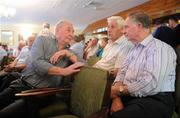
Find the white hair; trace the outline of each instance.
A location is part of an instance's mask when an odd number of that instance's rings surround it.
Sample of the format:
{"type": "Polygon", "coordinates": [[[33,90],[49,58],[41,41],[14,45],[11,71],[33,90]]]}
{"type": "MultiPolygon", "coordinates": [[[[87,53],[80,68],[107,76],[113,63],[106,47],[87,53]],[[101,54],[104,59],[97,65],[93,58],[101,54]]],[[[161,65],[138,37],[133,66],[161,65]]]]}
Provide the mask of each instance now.
{"type": "Polygon", "coordinates": [[[124,20],[121,16],[112,16],[108,18],[107,17],[107,21],[109,25],[109,22],[113,21],[117,21],[115,22],[117,23],[119,27],[123,27],[125,21],[124,20]]]}
{"type": "Polygon", "coordinates": [[[73,24],[67,20],[61,20],[58,22],[57,23],[55,26],[55,32],[58,31],[59,28],[63,26],[65,25],[63,24],[73,24]]]}

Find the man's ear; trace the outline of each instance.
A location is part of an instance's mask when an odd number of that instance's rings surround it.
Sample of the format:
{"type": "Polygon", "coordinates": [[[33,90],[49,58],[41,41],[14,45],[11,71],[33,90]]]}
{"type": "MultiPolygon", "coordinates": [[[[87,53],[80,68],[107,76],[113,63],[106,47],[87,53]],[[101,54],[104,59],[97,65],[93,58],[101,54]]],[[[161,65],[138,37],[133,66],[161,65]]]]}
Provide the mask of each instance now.
{"type": "Polygon", "coordinates": [[[139,23],[136,25],[140,28],[143,28],[143,25],[140,23],[139,23]]]}

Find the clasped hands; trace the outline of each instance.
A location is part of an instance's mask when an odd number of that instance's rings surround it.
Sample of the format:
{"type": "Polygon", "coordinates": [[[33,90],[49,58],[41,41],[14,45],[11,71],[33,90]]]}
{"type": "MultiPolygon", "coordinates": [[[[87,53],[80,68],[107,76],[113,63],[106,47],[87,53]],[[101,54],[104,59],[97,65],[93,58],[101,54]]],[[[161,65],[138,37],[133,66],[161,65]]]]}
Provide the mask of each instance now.
{"type": "Polygon", "coordinates": [[[122,102],[120,97],[119,96],[119,86],[123,84],[120,82],[116,82],[111,88],[111,97],[112,101],[111,108],[111,113],[121,110],[125,107],[124,106],[122,102]]]}

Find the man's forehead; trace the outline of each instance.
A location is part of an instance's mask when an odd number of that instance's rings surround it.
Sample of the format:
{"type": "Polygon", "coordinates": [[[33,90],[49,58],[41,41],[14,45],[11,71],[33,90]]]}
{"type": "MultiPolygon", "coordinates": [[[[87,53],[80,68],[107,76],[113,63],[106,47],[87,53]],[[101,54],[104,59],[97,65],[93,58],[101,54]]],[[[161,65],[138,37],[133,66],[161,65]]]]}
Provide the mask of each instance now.
{"type": "Polygon", "coordinates": [[[110,25],[116,25],[117,23],[117,21],[116,20],[112,20],[107,24],[110,25]]]}
{"type": "Polygon", "coordinates": [[[65,28],[73,28],[73,25],[69,23],[64,24],[62,27],[65,28]]]}

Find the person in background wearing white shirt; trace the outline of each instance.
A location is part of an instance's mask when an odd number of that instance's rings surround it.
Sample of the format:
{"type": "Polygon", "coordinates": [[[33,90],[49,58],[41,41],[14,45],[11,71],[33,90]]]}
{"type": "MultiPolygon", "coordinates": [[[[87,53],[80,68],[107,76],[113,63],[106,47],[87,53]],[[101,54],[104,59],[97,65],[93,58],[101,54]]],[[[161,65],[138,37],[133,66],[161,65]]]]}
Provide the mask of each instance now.
{"type": "Polygon", "coordinates": [[[3,69],[7,72],[10,72],[14,70],[20,70],[24,69],[27,65],[28,59],[30,54],[30,50],[35,39],[35,35],[31,35],[33,36],[28,37],[28,45],[23,47],[19,55],[11,64],[7,65],[5,69],[3,69]]]}
{"type": "Polygon", "coordinates": [[[107,45],[106,46],[102,55],[102,56],[101,60],[98,61],[94,66],[94,67],[106,70],[109,70],[115,77],[117,73],[117,72],[121,65],[124,59],[129,51],[133,46],[132,43],[127,40],[124,36],[122,30],[123,30],[124,20],[122,17],[118,16],[112,16],[107,19],[108,25],[108,36],[109,40],[107,45]]]}
{"type": "Polygon", "coordinates": [[[3,72],[4,70],[3,75],[0,75],[1,79],[0,80],[0,92],[4,90],[4,89],[8,87],[11,82],[17,79],[21,76],[21,73],[20,72],[28,65],[30,56],[30,50],[34,41],[35,41],[36,35],[32,35],[28,37],[28,45],[26,46],[24,46],[19,55],[11,64],[7,65],[5,69],[4,68],[3,72]]]}
{"type": "Polygon", "coordinates": [[[175,52],[171,46],[153,37],[150,33],[150,26],[151,22],[150,17],[146,14],[142,12],[136,12],[128,15],[125,21],[124,32],[125,36],[135,45],[129,53],[126,58],[117,76],[111,89],[112,104],[111,109],[112,114],[110,118],[134,118],[132,117],[139,118],[171,118],[173,112],[174,106],[174,102],[172,94],[175,89],[175,80],[176,56],[175,52]]]}
{"type": "Polygon", "coordinates": [[[27,43],[23,40],[20,40],[18,46],[13,52],[13,57],[15,58],[19,56],[17,55],[19,55],[21,50],[26,44],[27,43]]]}
{"type": "Polygon", "coordinates": [[[98,40],[100,40],[96,37],[93,37],[91,41],[89,42],[87,46],[84,50],[85,60],[88,60],[91,56],[95,56],[99,46],[98,45],[98,40]]]}

